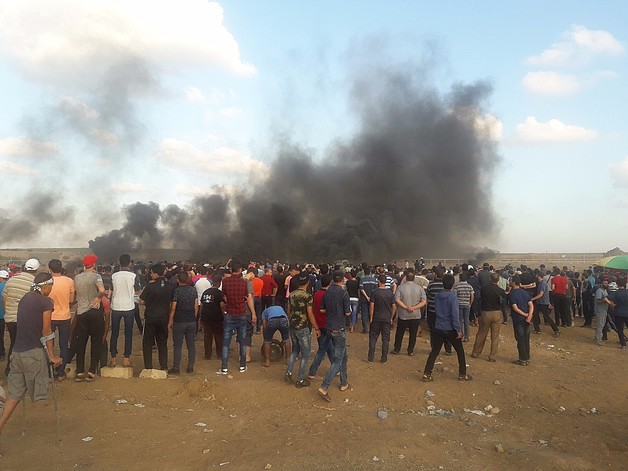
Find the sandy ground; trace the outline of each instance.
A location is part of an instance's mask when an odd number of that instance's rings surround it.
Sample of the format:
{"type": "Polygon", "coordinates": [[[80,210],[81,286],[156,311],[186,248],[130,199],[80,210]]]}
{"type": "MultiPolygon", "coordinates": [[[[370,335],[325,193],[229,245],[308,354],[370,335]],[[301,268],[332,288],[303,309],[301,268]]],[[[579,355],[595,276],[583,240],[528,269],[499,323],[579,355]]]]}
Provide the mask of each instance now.
{"type": "MultiPolygon", "coordinates": [[[[21,405],[2,433],[0,469],[6,471],[45,469],[50,470],[210,470],[473,470],[514,469],[573,470],[628,469],[628,390],[623,369],[628,353],[620,350],[614,332],[601,348],[592,344],[593,330],[586,328],[565,328],[560,339],[554,339],[546,326],[541,336],[532,334],[532,365],[526,368],[511,364],[517,353],[511,325],[502,326],[502,343],[497,363],[487,363],[488,344],[481,358],[470,359],[471,342],[465,345],[472,382],[458,382],[456,356],[440,355],[432,384],[419,381],[429,348],[425,337],[420,338],[414,357],[389,355],[388,364],[365,363],[368,337],[359,333],[348,334],[350,391],[340,393],[337,379],[330,390],[331,405],[317,397],[317,383],[303,390],[283,382],[284,364],[276,363],[265,369],[260,363],[261,336],[254,336],[254,361],[242,375],[234,369],[231,377],[214,375],[219,360],[199,360],[194,374],[160,380],[137,379],[142,365],[139,333],[134,340],[135,378],[129,380],[101,378],[92,383],[57,382],[62,443],[58,445],[52,400],[26,404],[24,423],[21,405]],[[484,411],[489,404],[499,409],[497,414],[484,411]],[[378,418],[379,411],[386,411],[386,418],[378,418]]],[[[236,367],[234,351],[230,364],[236,367]]],[[[203,346],[199,335],[197,350],[203,346]]],[[[477,329],[472,327],[472,342],[477,329]]]]}

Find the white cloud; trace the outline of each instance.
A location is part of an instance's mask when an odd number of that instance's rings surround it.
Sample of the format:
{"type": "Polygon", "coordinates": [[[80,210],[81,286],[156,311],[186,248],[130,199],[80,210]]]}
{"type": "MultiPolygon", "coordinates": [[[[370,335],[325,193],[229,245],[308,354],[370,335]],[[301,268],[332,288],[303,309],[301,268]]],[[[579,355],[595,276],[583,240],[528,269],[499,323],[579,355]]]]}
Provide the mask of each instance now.
{"type": "Polygon", "coordinates": [[[39,172],[31,168],[24,167],[9,161],[0,161],[0,175],[14,174],[17,175],[27,175],[25,176],[35,175],[39,172]]]}
{"type": "Polygon", "coordinates": [[[570,29],[562,35],[564,39],[554,44],[537,56],[531,56],[526,59],[527,64],[535,66],[551,66],[556,67],[572,65],[578,65],[589,62],[592,58],[598,55],[618,55],[624,52],[624,45],[614,37],[611,33],[601,30],[590,30],[583,26],[579,25],[572,25],[570,29]]]}
{"type": "Polygon", "coordinates": [[[163,162],[193,172],[203,172],[219,177],[232,177],[239,178],[243,177],[258,178],[264,178],[268,172],[268,167],[262,162],[253,159],[249,156],[229,147],[220,147],[210,151],[200,149],[190,143],[170,138],[163,140],[156,152],[157,158],[163,162]]]}
{"type": "Polygon", "coordinates": [[[203,103],[205,100],[205,96],[201,90],[199,88],[191,86],[187,88],[186,93],[186,98],[188,102],[196,104],[203,103]]]}
{"type": "Polygon", "coordinates": [[[243,111],[241,109],[232,107],[230,108],[224,108],[219,111],[220,116],[226,118],[235,118],[239,117],[243,115],[243,111]]]}
{"type": "Polygon", "coordinates": [[[618,163],[614,164],[609,167],[609,171],[611,179],[615,187],[619,187],[628,188],[628,156],[624,160],[618,163]]]}
{"type": "Polygon", "coordinates": [[[0,155],[11,157],[44,157],[56,154],[58,154],[60,150],[58,144],[50,141],[40,141],[26,137],[17,136],[0,139],[0,155]]]}
{"type": "Polygon", "coordinates": [[[115,184],[111,184],[110,189],[118,193],[138,193],[145,194],[152,193],[154,190],[148,186],[136,183],[130,182],[122,182],[115,184]]]}
{"type": "Polygon", "coordinates": [[[536,72],[530,72],[524,77],[523,82],[524,87],[531,92],[543,95],[568,95],[573,94],[579,91],[580,85],[577,77],[571,75],[559,74],[555,72],[547,71],[540,71],[536,72]]]}
{"type": "Polygon", "coordinates": [[[484,115],[478,115],[475,120],[475,127],[476,131],[480,133],[483,137],[491,141],[500,141],[502,137],[503,133],[503,126],[501,121],[496,117],[490,114],[484,115]]]}
{"type": "Polygon", "coordinates": [[[238,43],[223,23],[223,8],[217,3],[204,0],[111,0],[104,2],[77,0],[59,0],[52,2],[37,0],[0,0],[0,51],[11,58],[32,77],[48,83],[69,81],[74,84],[80,81],[95,85],[102,79],[102,73],[116,66],[149,67],[156,70],[177,70],[183,67],[218,67],[239,75],[255,74],[255,67],[241,60],[238,43]]]}
{"type": "Polygon", "coordinates": [[[532,143],[553,142],[581,142],[595,140],[599,135],[597,131],[585,128],[580,126],[567,124],[557,119],[552,119],[544,123],[539,121],[533,116],[528,116],[524,122],[516,126],[518,138],[523,141],[532,143]]]}

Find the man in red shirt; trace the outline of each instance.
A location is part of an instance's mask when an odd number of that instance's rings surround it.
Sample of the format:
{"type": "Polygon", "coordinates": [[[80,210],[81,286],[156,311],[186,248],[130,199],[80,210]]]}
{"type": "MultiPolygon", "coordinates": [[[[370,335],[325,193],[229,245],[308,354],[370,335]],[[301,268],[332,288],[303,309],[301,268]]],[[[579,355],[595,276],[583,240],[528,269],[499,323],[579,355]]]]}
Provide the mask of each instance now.
{"type": "Polygon", "coordinates": [[[560,323],[564,327],[571,327],[572,323],[569,303],[567,297],[568,281],[565,273],[556,271],[551,282],[551,286],[554,298],[554,307],[556,310],[556,317],[557,323],[560,323]]]}
{"type": "Polygon", "coordinates": [[[309,370],[308,380],[323,379],[317,376],[317,371],[326,353],[331,364],[333,357],[334,351],[326,324],[326,312],[320,310],[322,299],[332,281],[332,275],[326,274],[321,277],[321,289],[314,294],[313,301],[313,311],[316,322],[320,330],[320,335],[317,339],[319,348],[309,370]]]}
{"type": "Polygon", "coordinates": [[[224,332],[221,367],[216,374],[228,375],[228,354],[233,330],[237,330],[237,339],[240,348],[239,369],[240,372],[245,372],[247,368],[246,361],[247,304],[252,316],[252,322],[256,324],[257,318],[253,301],[253,295],[248,293],[247,281],[242,278],[242,264],[237,261],[231,261],[231,276],[222,280],[222,291],[225,299],[224,332]]]}
{"type": "Polygon", "coordinates": [[[278,289],[278,285],[273,277],[273,272],[272,268],[266,268],[264,274],[261,278],[263,285],[261,293],[261,310],[263,311],[267,308],[273,305],[274,298],[278,289]]]}

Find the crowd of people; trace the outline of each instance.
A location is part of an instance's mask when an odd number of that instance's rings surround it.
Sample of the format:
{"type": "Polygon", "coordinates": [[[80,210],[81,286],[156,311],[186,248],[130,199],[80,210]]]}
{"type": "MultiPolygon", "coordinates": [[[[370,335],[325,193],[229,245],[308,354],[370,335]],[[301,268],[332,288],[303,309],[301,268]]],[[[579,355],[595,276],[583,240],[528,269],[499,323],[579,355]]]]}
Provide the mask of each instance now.
{"type": "Polygon", "coordinates": [[[329,388],[338,376],[340,392],[349,389],[347,335],[359,332],[369,336],[365,361],[375,362],[378,341],[381,345],[380,363],[387,363],[389,354],[400,355],[407,332],[406,354],[412,357],[423,326],[430,336],[431,349],[420,379],[431,382],[434,365],[443,348],[447,356],[457,351],[459,381],[473,380],[467,372],[464,344],[471,340],[471,326],[478,326],[470,356],[480,358],[490,332],[489,362],[498,361],[501,328],[509,323],[513,326],[517,355],[515,366],[531,365],[530,334],[541,334],[541,319],[557,338],[563,329],[575,327],[577,317],[582,319],[581,327],[595,327],[594,342],[601,346],[612,329],[617,333],[622,351],[626,349],[624,327],[628,318],[628,294],[625,276],[590,268],[580,273],[566,267],[507,267],[495,269],[487,263],[477,269],[471,265],[424,267],[419,259],[414,264],[362,265],[356,266],[241,262],[234,259],[220,264],[181,262],[134,263],[128,254],[121,254],[117,263],[99,264],[97,255],[85,255],[80,269],[67,274],[60,260],[50,260],[45,271],[37,259],[29,259],[23,266],[0,270],[0,361],[5,360],[8,392],[0,422],[0,431],[19,402],[28,394],[33,401],[43,398],[50,382],[49,369],[51,364],[55,381],[65,381],[67,366],[76,359],[75,382],[93,382],[103,367],[117,367],[119,337],[123,334],[122,366],[130,368],[135,324],[141,333],[144,369],[154,369],[153,354],[157,350],[159,368],[171,375],[180,375],[184,342],[187,350],[186,373],[193,373],[196,362],[196,335],[202,331],[204,360],[221,359],[217,375],[228,375],[231,340],[236,333],[238,372],[246,373],[255,336],[259,334],[262,342],[262,366],[271,367],[271,344],[279,344],[287,366],[282,379],[300,389],[320,380],[319,397],[330,402],[329,388]],[[326,357],[330,365],[323,377],[317,374],[326,357]],[[173,358],[169,363],[168,338],[172,336],[173,358]],[[310,364],[313,336],[318,348],[310,364]],[[390,336],[396,325],[394,341],[390,349],[390,336]],[[90,347],[89,365],[85,363],[88,343],[90,347]],[[5,349],[5,329],[9,336],[9,347],[5,349]]]}

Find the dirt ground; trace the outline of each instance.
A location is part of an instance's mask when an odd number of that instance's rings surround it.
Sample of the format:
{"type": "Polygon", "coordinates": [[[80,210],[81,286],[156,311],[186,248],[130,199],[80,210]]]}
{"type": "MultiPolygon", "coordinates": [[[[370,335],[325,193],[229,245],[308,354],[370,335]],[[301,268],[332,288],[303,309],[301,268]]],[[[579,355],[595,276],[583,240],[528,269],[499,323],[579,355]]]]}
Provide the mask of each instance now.
{"type": "MultiPolygon", "coordinates": [[[[387,364],[365,363],[368,337],[359,333],[348,334],[350,392],[339,392],[337,379],[330,390],[331,405],[317,397],[317,382],[302,390],[283,382],[284,364],[274,362],[268,370],[260,364],[261,335],[254,336],[254,361],[242,375],[236,370],[228,377],[215,375],[219,360],[199,360],[194,374],[159,380],[138,379],[142,364],[139,333],[134,340],[135,377],[130,380],[101,378],[92,383],[76,383],[71,380],[56,384],[60,413],[62,443],[58,445],[52,400],[25,404],[25,423],[20,405],[1,436],[1,471],[46,470],[265,470],[490,470],[494,469],[567,470],[628,469],[628,390],[623,368],[627,353],[619,350],[615,333],[601,348],[593,344],[593,329],[567,328],[559,339],[552,338],[550,327],[543,327],[543,335],[532,335],[532,363],[528,368],[511,364],[517,353],[511,325],[502,326],[502,341],[497,363],[487,363],[488,343],[481,358],[470,359],[471,342],[465,345],[472,382],[458,382],[456,356],[440,356],[433,383],[421,383],[419,372],[423,369],[429,349],[426,337],[420,337],[414,357],[390,355],[387,364]],[[484,411],[490,405],[499,411],[484,411]]],[[[236,366],[234,346],[230,366],[236,366]]],[[[197,351],[203,346],[199,335],[197,351]]],[[[477,328],[472,328],[472,343],[477,328]]]]}

